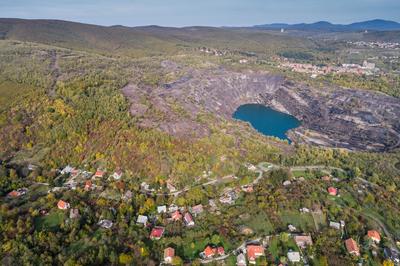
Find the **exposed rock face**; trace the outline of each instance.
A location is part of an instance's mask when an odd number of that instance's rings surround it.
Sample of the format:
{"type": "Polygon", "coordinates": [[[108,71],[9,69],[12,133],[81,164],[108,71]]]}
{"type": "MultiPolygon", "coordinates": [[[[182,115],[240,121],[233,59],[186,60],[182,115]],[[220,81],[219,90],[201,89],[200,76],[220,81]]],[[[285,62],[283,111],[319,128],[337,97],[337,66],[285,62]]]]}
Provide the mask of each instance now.
{"type": "Polygon", "coordinates": [[[279,76],[253,72],[241,73],[233,72],[222,69],[211,70],[189,70],[185,76],[171,83],[155,88],[140,88],[134,85],[127,85],[122,92],[132,101],[131,112],[143,127],[157,127],[162,130],[181,137],[195,137],[204,136],[209,133],[209,127],[199,119],[201,114],[212,113],[215,117],[223,119],[231,119],[232,114],[240,105],[248,103],[257,103],[264,104],[278,110],[292,115],[302,121],[302,126],[289,132],[290,138],[296,142],[358,150],[384,151],[394,149],[400,145],[400,103],[399,99],[376,93],[364,91],[338,88],[317,89],[309,88],[291,83],[279,76]]]}

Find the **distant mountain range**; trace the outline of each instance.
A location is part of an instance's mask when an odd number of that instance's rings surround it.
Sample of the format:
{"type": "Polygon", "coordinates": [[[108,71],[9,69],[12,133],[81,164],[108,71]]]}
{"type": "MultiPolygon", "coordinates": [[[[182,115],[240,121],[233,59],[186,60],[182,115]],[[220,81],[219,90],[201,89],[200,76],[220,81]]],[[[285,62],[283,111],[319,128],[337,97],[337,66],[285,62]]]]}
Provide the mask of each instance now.
{"type": "Polygon", "coordinates": [[[291,24],[279,23],[259,25],[254,26],[254,28],[271,29],[299,30],[310,31],[361,31],[366,30],[381,31],[385,31],[400,30],[400,23],[397,22],[378,19],[368,21],[352,23],[353,24],[333,24],[329,22],[325,21],[321,21],[314,23],[308,24],[304,23],[296,24],[291,24]]]}

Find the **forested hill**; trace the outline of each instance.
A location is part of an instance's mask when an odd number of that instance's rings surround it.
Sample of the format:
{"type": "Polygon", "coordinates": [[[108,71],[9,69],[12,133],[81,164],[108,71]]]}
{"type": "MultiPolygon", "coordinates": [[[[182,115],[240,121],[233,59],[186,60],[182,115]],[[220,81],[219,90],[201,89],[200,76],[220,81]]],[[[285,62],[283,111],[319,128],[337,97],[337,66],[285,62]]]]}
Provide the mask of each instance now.
{"type": "Polygon", "coordinates": [[[0,39],[4,39],[33,42],[57,46],[67,48],[98,52],[116,55],[149,56],[168,54],[173,54],[186,48],[212,45],[214,48],[245,50],[257,52],[264,52],[269,49],[274,49],[283,43],[287,46],[299,46],[303,47],[311,45],[310,41],[304,40],[300,43],[296,37],[282,36],[259,30],[251,29],[235,29],[204,27],[171,28],[155,26],[134,27],[114,26],[109,27],[55,20],[0,19],[0,39]]]}

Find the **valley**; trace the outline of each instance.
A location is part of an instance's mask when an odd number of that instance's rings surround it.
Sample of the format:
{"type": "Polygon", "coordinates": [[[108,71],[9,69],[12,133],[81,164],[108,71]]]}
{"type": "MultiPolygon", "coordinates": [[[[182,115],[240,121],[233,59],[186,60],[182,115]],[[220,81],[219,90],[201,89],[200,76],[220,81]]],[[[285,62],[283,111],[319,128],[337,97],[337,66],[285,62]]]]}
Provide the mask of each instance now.
{"type": "Polygon", "coordinates": [[[400,240],[400,204],[398,193],[400,186],[400,107],[399,50],[395,44],[400,39],[398,31],[382,32],[307,30],[292,29],[208,27],[147,27],[101,26],[62,21],[40,20],[0,19],[0,261],[2,265],[235,265],[338,265],[394,265],[399,258],[400,240]],[[254,104],[291,116],[294,123],[286,134],[288,139],[260,133],[248,123],[232,118],[238,107],[254,104]],[[344,64],[361,66],[365,60],[380,69],[372,72],[340,71],[344,64]],[[282,62],[289,62],[290,66],[315,67],[320,74],[282,66],[282,62]],[[321,73],[332,67],[335,71],[321,73]]]}

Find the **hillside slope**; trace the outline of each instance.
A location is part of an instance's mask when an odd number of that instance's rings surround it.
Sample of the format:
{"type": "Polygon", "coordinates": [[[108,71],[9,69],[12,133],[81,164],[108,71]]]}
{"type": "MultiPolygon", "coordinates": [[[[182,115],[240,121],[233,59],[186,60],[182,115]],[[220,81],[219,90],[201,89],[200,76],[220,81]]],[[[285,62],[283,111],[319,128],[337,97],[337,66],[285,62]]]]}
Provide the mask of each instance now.
{"type": "Polygon", "coordinates": [[[0,39],[4,39],[34,42],[67,48],[98,52],[117,55],[148,56],[167,54],[174,54],[183,49],[204,46],[210,46],[220,49],[233,49],[257,52],[258,51],[264,52],[270,49],[275,49],[280,45],[296,47],[303,47],[313,45],[307,40],[298,43],[298,38],[286,36],[279,36],[269,33],[252,29],[235,29],[204,27],[170,28],[154,26],[138,27],[133,27],[116,26],[106,27],[72,22],[51,20],[0,19],[0,39]]]}

